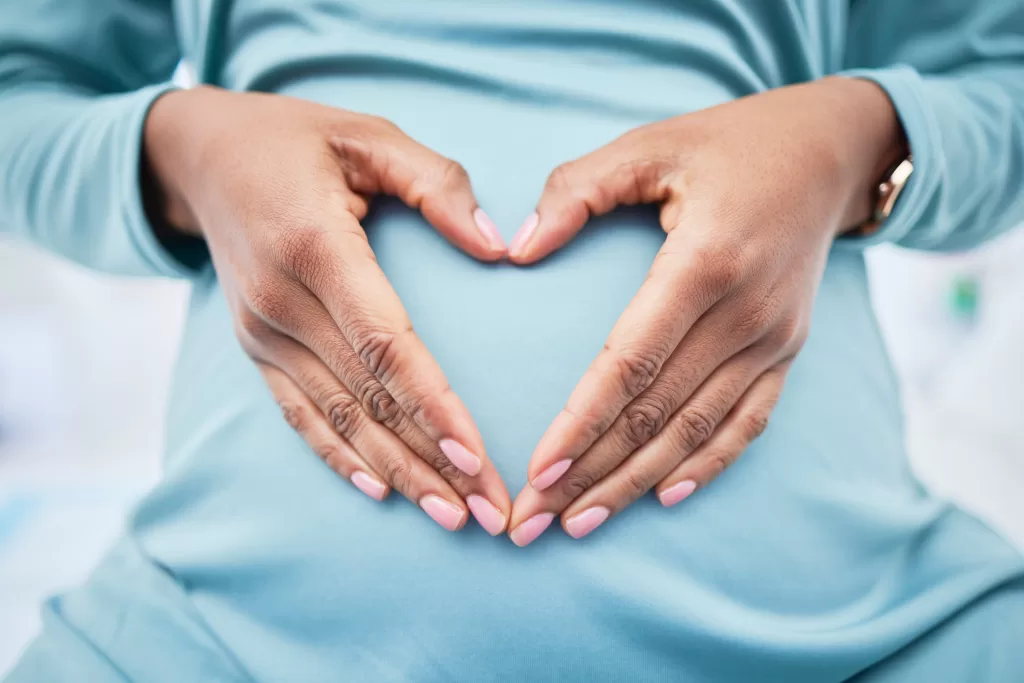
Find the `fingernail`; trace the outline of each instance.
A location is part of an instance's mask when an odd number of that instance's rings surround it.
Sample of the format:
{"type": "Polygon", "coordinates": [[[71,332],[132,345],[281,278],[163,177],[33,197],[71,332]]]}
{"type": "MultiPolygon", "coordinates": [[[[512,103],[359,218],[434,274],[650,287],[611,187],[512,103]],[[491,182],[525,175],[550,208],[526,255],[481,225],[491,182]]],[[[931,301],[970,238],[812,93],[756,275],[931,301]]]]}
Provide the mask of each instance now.
{"type": "Polygon", "coordinates": [[[473,477],[481,471],[481,462],[478,456],[473,453],[461,444],[451,439],[441,439],[439,442],[439,447],[450,462],[460,470],[473,477]]]}
{"type": "Polygon", "coordinates": [[[474,220],[479,230],[487,241],[494,247],[503,250],[507,247],[506,246],[496,226],[486,213],[481,208],[477,208],[473,214],[474,220]]]}
{"type": "Polygon", "coordinates": [[[510,534],[511,539],[518,547],[523,547],[534,541],[538,537],[548,528],[554,518],[554,514],[545,512],[534,515],[515,528],[510,534]]]}
{"type": "Polygon", "coordinates": [[[565,524],[567,532],[573,538],[578,539],[583,537],[590,533],[605,521],[608,517],[610,513],[608,508],[601,506],[595,506],[581,512],[567,520],[565,524]]]}
{"type": "Polygon", "coordinates": [[[531,482],[531,486],[537,491],[542,491],[549,487],[561,478],[569,468],[573,461],[570,459],[564,459],[551,465],[544,470],[531,482]]]}
{"type": "Polygon", "coordinates": [[[500,534],[504,530],[506,522],[505,516],[493,505],[488,500],[481,496],[473,494],[467,497],[466,502],[473,515],[479,523],[487,532],[493,536],[500,534]]]}
{"type": "Polygon", "coordinates": [[[378,501],[383,500],[386,490],[386,486],[378,480],[362,471],[357,471],[351,475],[350,480],[357,488],[368,496],[378,501]]]}
{"type": "Polygon", "coordinates": [[[663,506],[668,507],[677,504],[689,496],[696,490],[697,486],[696,482],[691,480],[684,480],[673,485],[661,492],[658,496],[659,500],[663,506]]]}
{"type": "Polygon", "coordinates": [[[533,235],[539,223],[539,214],[535,211],[526,219],[512,240],[509,250],[511,255],[517,255],[522,252],[533,235]]]}
{"type": "Polygon", "coordinates": [[[455,505],[434,494],[430,494],[422,498],[419,502],[421,508],[436,522],[444,528],[450,531],[455,531],[462,520],[464,513],[462,509],[455,505]]]}

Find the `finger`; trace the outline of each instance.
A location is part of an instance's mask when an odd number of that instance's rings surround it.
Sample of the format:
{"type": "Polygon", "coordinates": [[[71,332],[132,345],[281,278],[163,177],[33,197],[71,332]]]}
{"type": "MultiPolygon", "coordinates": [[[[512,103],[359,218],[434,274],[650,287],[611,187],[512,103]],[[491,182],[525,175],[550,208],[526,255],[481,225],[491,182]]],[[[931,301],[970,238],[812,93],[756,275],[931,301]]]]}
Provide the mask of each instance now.
{"type": "Polygon", "coordinates": [[[332,430],[323,415],[284,372],[266,363],[256,363],[264,378],[287,423],[303,438],[313,451],[334,471],[349,481],[364,494],[378,501],[382,500],[389,494],[389,488],[373,469],[353,449],[350,444],[332,430]]]}
{"type": "Polygon", "coordinates": [[[348,343],[323,305],[300,282],[285,280],[274,284],[270,291],[251,297],[259,310],[238,317],[238,337],[250,355],[282,368],[314,402],[334,426],[344,423],[354,397],[368,417],[391,430],[422,459],[441,474],[470,505],[480,524],[492,534],[501,533],[511,510],[510,496],[497,470],[482,449],[476,460],[456,448],[451,458],[436,440],[430,438],[401,407],[385,386],[365,365],[348,343]],[[466,475],[465,471],[477,471],[475,476],[466,475]]]}
{"type": "MultiPolygon", "coordinates": [[[[502,533],[511,508],[508,492],[489,459],[476,477],[470,477],[454,466],[435,443],[428,438],[401,410],[393,410],[388,406],[397,406],[377,380],[362,367],[351,350],[341,342],[342,350],[330,349],[329,357],[348,356],[336,364],[342,369],[335,373],[309,350],[291,339],[281,336],[264,348],[293,377],[296,384],[313,402],[339,434],[348,434],[367,420],[376,422],[399,438],[415,456],[441,475],[467,504],[481,525],[493,536],[502,533]]],[[[314,318],[326,321],[323,333],[316,336],[320,341],[338,339],[339,334],[324,311],[320,309],[314,318]]]]}
{"type": "MultiPolygon", "coordinates": [[[[650,437],[655,438],[665,429],[674,429],[681,432],[672,445],[679,450],[657,449],[658,457],[682,458],[710,436],[718,422],[728,413],[754,379],[770,364],[765,352],[757,347],[750,347],[724,362],[685,402],[681,401],[670,412],[663,407],[653,408],[656,403],[664,400],[666,405],[677,404],[676,399],[641,396],[653,410],[665,411],[666,417],[662,427],[650,437]]],[[[512,525],[541,511],[560,513],[598,483],[607,488],[606,478],[620,478],[625,475],[632,478],[620,483],[624,488],[644,482],[625,463],[637,457],[650,469],[649,457],[641,456],[630,429],[619,431],[612,428],[572,465],[564,476],[544,491],[538,493],[532,486],[518,497],[513,508],[512,525]]],[[[661,479],[657,478],[647,484],[648,489],[661,479]]]]}
{"type": "Polygon", "coordinates": [[[417,505],[442,527],[450,531],[457,531],[463,527],[468,517],[465,503],[445,480],[411,451],[390,431],[366,417],[353,401],[344,428],[346,437],[384,479],[389,484],[405,497],[417,505]]]}
{"type": "Polygon", "coordinates": [[[565,407],[556,417],[538,443],[528,468],[529,480],[541,490],[552,483],[609,428],[627,405],[651,386],[662,370],[664,364],[693,325],[726,291],[712,288],[709,282],[717,276],[709,274],[709,265],[702,261],[699,250],[688,249],[684,238],[674,236],[683,231],[674,231],[660,251],[647,279],[615,325],[604,347],[573,391],[565,407]]]}
{"type": "MultiPolygon", "coordinates": [[[[602,464],[600,473],[595,473],[598,478],[657,435],[676,411],[711,374],[728,359],[757,340],[755,331],[736,324],[736,312],[733,307],[720,304],[703,316],[686,335],[648,388],[624,407],[607,430],[574,461],[578,462],[583,459],[602,464]]],[[[544,490],[559,481],[563,471],[556,467],[531,481],[535,489],[544,490]]],[[[766,350],[752,346],[744,355],[749,357],[745,362],[761,363],[766,350]]],[[[568,471],[568,463],[562,467],[568,471]]]]}
{"type": "Polygon", "coordinates": [[[334,393],[332,400],[332,426],[364,459],[383,480],[405,497],[417,505],[442,527],[450,531],[462,529],[468,517],[465,503],[440,474],[425,463],[389,430],[372,420],[365,414],[355,398],[343,393],[334,393]]]}
{"type": "Polygon", "coordinates": [[[562,514],[562,526],[571,537],[580,538],[590,533],[608,519],[623,510],[644,495],[707,441],[737,402],[752,385],[757,375],[748,371],[733,371],[714,374],[709,380],[707,390],[703,387],[672,419],[661,434],[570,505],[562,514]]]}
{"type": "Polygon", "coordinates": [[[560,165],[549,175],[534,214],[528,217],[513,239],[509,249],[509,259],[518,264],[533,263],[547,256],[571,240],[591,217],[605,214],[620,205],[661,202],[667,195],[667,187],[663,181],[668,167],[664,160],[647,158],[648,145],[643,137],[635,133],[626,135],[599,149],[576,160],[560,165]]]}
{"type": "Polygon", "coordinates": [[[380,122],[373,140],[341,136],[332,139],[331,143],[341,163],[348,185],[357,193],[367,195],[383,193],[397,197],[410,207],[420,210],[426,220],[454,245],[480,260],[495,261],[505,256],[507,248],[496,226],[478,204],[467,172],[460,164],[411,139],[389,122],[380,122]]]}
{"type": "MultiPolygon", "coordinates": [[[[335,230],[309,230],[293,244],[284,244],[284,265],[327,309],[336,326],[361,363],[381,382],[400,407],[441,449],[453,464],[472,476],[480,472],[485,457],[482,439],[468,411],[450,387],[442,371],[417,335],[398,297],[378,265],[361,227],[350,212],[338,211],[334,218],[335,230]]],[[[321,329],[310,327],[304,317],[295,312],[297,298],[278,291],[268,294],[277,300],[271,307],[277,312],[276,322],[287,334],[314,348],[321,329]]]]}
{"type": "Polygon", "coordinates": [[[744,396],[710,439],[668,474],[655,488],[660,502],[667,507],[679,503],[697,489],[707,485],[735,461],[751,443],[761,435],[767,426],[769,417],[780,397],[788,367],[787,363],[774,368],[760,377],[744,396]]]}
{"type": "Polygon", "coordinates": [[[670,419],[661,434],[626,460],[609,458],[609,450],[589,452],[577,461],[557,484],[540,493],[527,486],[513,504],[512,527],[540,512],[561,513],[565,529],[572,537],[579,538],[591,531],[606,519],[630,504],[653,487],[679,462],[704,442],[764,368],[760,353],[748,351],[738,355],[720,367],[670,419]]]}

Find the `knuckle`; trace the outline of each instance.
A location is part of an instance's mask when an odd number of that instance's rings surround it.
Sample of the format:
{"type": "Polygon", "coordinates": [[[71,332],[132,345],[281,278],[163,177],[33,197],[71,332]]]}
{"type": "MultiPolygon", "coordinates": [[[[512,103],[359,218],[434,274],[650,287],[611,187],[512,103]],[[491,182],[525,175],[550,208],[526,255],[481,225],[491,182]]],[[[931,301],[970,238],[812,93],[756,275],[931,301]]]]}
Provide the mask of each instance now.
{"type": "Polygon", "coordinates": [[[545,189],[553,191],[564,191],[572,188],[573,162],[566,162],[555,167],[551,172],[546,180],[545,189]]]}
{"type": "Polygon", "coordinates": [[[338,394],[330,399],[326,413],[328,419],[336,432],[344,436],[350,436],[358,429],[361,407],[356,400],[347,395],[338,394]]]}
{"type": "Polygon", "coordinates": [[[638,400],[626,408],[624,412],[624,421],[625,435],[630,444],[636,447],[640,447],[655,437],[664,427],[668,419],[667,411],[661,402],[654,400],[638,400]]]}
{"type": "Polygon", "coordinates": [[[359,359],[370,372],[385,384],[395,365],[397,346],[397,338],[395,334],[383,330],[369,329],[364,331],[355,333],[352,343],[353,349],[359,359]]]}
{"type": "Polygon", "coordinates": [[[716,478],[724,472],[732,463],[736,459],[733,454],[721,451],[717,451],[709,457],[709,480],[716,478]]]}
{"type": "Polygon", "coordinates": [[[775,341],[779,348],[797,350],[801,348],[806,341],[809,331],[807,325],[797,318],[792,317],[785,319],[777,325],[775,332],[775,341]]]}
{"type": "Polygon", "coordinates": [[[743,420],[742,425],[743,432],[748,442],[752,442],[763,434],[768,425],[770,417],[768,410],[756,410],[746,415],[743,420]]]}
{"type": "Polygon", "coordinates": [[[444,397],[452,393],[451,387],[446,385],[439,394],[413,398],[408,405],[406,413],[415,425],[428,426],[440,424],[447,411],[444,397]]]}
{"type": "Polygon", "coordinates": [[[260,347],[266,344],[277,332],[261,318],[259,314],[248,308],[243,308],[237,315],[235,326],[236,335],[247,354],[254,358],[260,356],[260,347]]]}
{"type": "Polygon", "coordinates": [[[339,471],[339,464],[340,452],[338,448],[333,444],[325,442],[310,445],[314,453],[325,463],[336,471],[339,471]]]}
{"type": "Polygon", "coordinates": [[[366,115],[369,123],[373,126],[379,129],[390,132],[400,132],[399,126],[389,119],[378,115],[366,115]]]}
{"type": "Polygon", "coordinates": [[[280,410],[285,421],[292,429],[301,434],[307,429],[309,422],[309,417],[308,412],[303,406],[288,400],[281,400],[278,404],[280,410]]]}
{"type": "Polygon", "coordinates": [[[246,290],[246,299],[248,303],[248,309],[240,317],[240,324],[245,331],[255,338],[260,338],[269,328],[265,321],[279,324],[286,321],[291,303],[283,293],[280,286],[260,280],[257,280],[249,284],[246,290]]]}
{"type": "Polygon", "coordinates": [[[397,490],[403,493],[408,493],[412,478],[412,469],[410,464],[398,454],[392,454],[382,460],[380,467],[380,473],[387,483],[397,490]]]}
{"type": "Polygon", "coordinates": [[[273,248],[282,267],[288,272],[295,274],[305,274],[317,271],[324,264],[324,256],[326,235],[323,230],[306,227],[286,229],[276,238],[273,248]]]}
{"type": "Polygon", "coordinates": [[[629,500],[635,500],[645,495],[650,489],[652,485],[641,473],[631,472],[625,472],[623,476],[622,484],[629,500]]]}
{"type": "Polygon", "coordinates": [[[559,483],[561,491],[564,495],[570,499],[575,499],[591,488],[597,482],[597,477],[593,474],[585,470],[578,470],[570,469],[562,478],[559,483]]]}
{"type": "Polygon", "coordinates": [[[744,280],[745,274],[742,259],[721,248],[703,250],[695,255],[700,276],[712,297],[717,299],[732,291],[740,283],[744,280]]]}
{"type": "MultiPolygon", "coordinates": [[[[776,323],[777,306],[769,297],[765,297],[755,305],[749,307],[742,315],[736,327],[740,332],[741,337],[745,339],[762,335],[766,329],[778,331],[779,327],[776,323]]],[[[772,342],[776,341],[780,336],[773,333],[772,342]]]]}
{"type": "Polygon", "coordinates": [[[648,388],[653,382],[661,368],[661,361],[655,354],[644,351],[631,351],[620,353],[615,356],[622,384],[626,392],[631,396],[636,396],[648,388]]]}
{"type": "Polygon", "coordinates": [[[688,452],[692,452],[711,437],[716,426],[716,420],[703,409],[688,407],[679,412],[679,435],[683,446],[688,452]]]}
{"type": "Polygon", "coordinates": [[[452,190],[461,188],[465,186],[469,183],[469,175],[465,168],[459,162],[446,158],[441,162],[440,175],[440,185],[443,190],[452,190]]]}
{"type": "Polygon", "coordinates": [[[368,386],[363,396],[362,404],[371,418],[375,421],[390,427],[396,426],[401,411],[397,403],[384,386],[378,382],[371,382],[368,386]]]}
{"type": "Polygon", "coordinates": [[[445,458],[435,463],[433,468],[446,480],[458,488],[466,475],[453,464],[445,458]]]}
{"type": "Polygon", "coordinates": [[[455,466],[437,447],[433,447],[426,452],[419,451],[419,455],[430,467],[436,471],[447,481],[457,488],[460,488],[465,480],[467,475],[455,466]]]}

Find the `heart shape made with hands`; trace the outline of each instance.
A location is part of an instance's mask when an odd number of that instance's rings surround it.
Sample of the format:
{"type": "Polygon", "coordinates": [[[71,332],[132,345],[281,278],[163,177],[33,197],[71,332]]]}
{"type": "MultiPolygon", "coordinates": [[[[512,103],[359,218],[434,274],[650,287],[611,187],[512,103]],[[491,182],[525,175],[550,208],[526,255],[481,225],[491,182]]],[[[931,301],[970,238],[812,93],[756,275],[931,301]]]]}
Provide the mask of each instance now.
{"type": "Polygon", "coordinates": [[[388,121],[279,96],[195,90],[158,99],[147,120],[147,148],[172,210],[186,225],[202,226],[243,347],[258,365],[289,422],[334,469],[371,497],[382,499],[394,487],[447,529],[461,529],[471,512],[492,535],[508,531],[518,546],[532,542],[558,514],[567,533],[579,539],[652,489],[665,506],[674,505],[716,477],[764,430],[791,362],[806,338],[813,301],[834,237],[869,214],[875,172],[907,149],[890,101],[876,85],[855,79],[827,78],[817,82],[781,88],[634,129],[609,144],[551,171],[537,204],[508,247],[476,199],[465,168],[414,141],[388,121]],[[528,482],[513,504],[469,412],[424,344],[376,257],[361,223],[374,196],[391,195],[418,212],[449,242],[478,260],[527,266],[542,260],[572,240],[590,219],[624,205],[657,205],[665,240],[602,347],[535,447],[528,468],[528,482]],[[190,145],[175,122],[190,118],[210,127],[200,154],[178,154],[190,145]],[[302,133],[268,135],[257,149],[250,144],[251,129],[302,133]],[[200,104],[175,113],[183,97],[200,104]],[[165,139],[149,139],[153,130],[169,131],[165,139]],[[801,140],[800,146],[781,146],[777,140],[801,140]],[[265,174],[268,159],[283,167],[265,174]],[[187,199],[175,213],[175,196],[187,199]],[[195,161],[214,159],[227,168],[195,161]]]}

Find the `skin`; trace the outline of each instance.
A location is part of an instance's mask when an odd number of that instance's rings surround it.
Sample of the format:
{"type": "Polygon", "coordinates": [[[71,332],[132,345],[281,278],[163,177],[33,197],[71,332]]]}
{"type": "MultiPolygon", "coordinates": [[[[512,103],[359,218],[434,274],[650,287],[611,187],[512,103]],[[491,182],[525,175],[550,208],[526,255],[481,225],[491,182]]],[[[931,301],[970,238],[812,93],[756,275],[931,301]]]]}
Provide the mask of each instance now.
{"type": "Polygon", "coordinates": [[[507,250],[474,198],[468,177],[460,165],[421,146],[385,120],[278,96],[202,88],[165,95],[153,106],[144,131],[147,169],[158,189],[159,216],[170,228],[206,239],[243,347],[256,362],[288,422],[333,469],[378,501],[394,487],[451,531],[463,527],[470,511],[492,535],[508,530],[514,543],[527,546],[557,517],[571,537],[583,537],[653,488],[666,506],[678,503],[726,469],[765,428],[790,364],[806,338],[811,309],[833,239],[871,216],[875,189],[888,167],[906,155],[906,144],[892,104],[878,87],[865,81],[830,77],[813,83],[786,87],[635,129],[606,146],[553,170],[535,210],[507,250]],[[396,295],[378,267],[359,222],[375,194],[394,195],[417,210],[451,242],[475,258],[533,264],[569,242],[590,218],[626,204],[659,203],[666,238],[647,279],[531,457],[528,484],[511,503],[472,419],[415,333],[396,295]]]}
{"type": "Polygon", "coordinates": [[[788,367],[806,338],[813,301],[833,239],[871,216],[874,189],[892,164],[907,155],[901,128],[890,101],[881,89],[866,81],[830,77],[813,83],[783,88],[635,129],[606,146],[553,171],[535,210],[511,244],[510,259],[519,264],[535,263],[570,241],[589,219],[624,204],[659,203],[666,239],[644,284],[620,318],[599,354],[539,443],[529,464],[529,484],[515,498],[510,526],[512,541],[526,546],[557,516],[570,536],[581,538],[653,488],[665,506],[675,504],[722,473],[764,429],[780,394],[788,367]]]}
{"type": "Polygon", "coordinates": [[[504,531],[511,507],[509,494],[485,451],[483,441],[471,417],[416,334],[398,298],[378,266],[360,223],[374,194],[392,194],[416,209],[445,237],[472,256],[488,262],[502,258],[507,250],[474,198],[469,180],[462,167],[413,141],[388,121],[276,95],[236,93],[206,87],[166,94],[153,105],[143,133],[148,172],[158,185],[162,218],[176,230],[206,239],[242,346],[260,368],[286,419],[333,469],[370,496],[382,500],[394,487],[450,531],[463,527],[471,510],[492,535],[504,531]]]}

